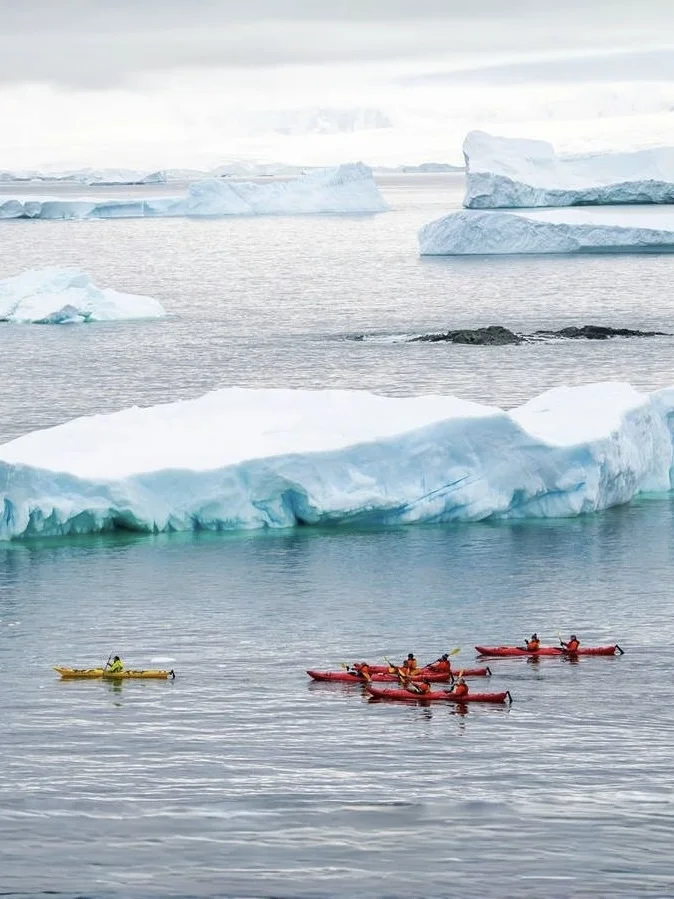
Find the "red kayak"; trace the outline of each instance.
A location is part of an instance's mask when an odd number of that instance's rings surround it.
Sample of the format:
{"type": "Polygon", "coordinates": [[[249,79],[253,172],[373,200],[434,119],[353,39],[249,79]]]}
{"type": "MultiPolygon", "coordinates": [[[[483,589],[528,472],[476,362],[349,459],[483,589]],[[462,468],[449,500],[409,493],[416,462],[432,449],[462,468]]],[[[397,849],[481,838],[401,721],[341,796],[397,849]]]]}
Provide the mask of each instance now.
{"type": "Polygon", "coordinates": [[[450,691],[442,690],[419,694],[403,689],[385,689],[367,685],[365,690],[375,699],[382,700],[415,702],[442,701],[460,704],[471,702],[490,703],[496,703],[500,704],[513,701],[509,691],[494,693],[469,693],[462,697],[458,697],[450,691]]]}
{"type": "MultiPolygon", "coordinates": [[[[452,674],[456,676],[460,670],[463,677],[476,677],[491,676],[492,673],[489,667],[478,667],[474,668],[456,668],[452,669],[452,674]]],[[[370,665],[370,671],[377,674],[390,673],[390,666],[374,665],[370,665]]],[[[427,676],[427,671],[430,676],[438,673],[426,666],[419,671],[422,678],[427,676]]]]}
{"type": "MultiPolygon", "coordinates": [[[[307,674],[313,679],[319,681],[328,681],[348,683],[366,683],[365,679],[351,673],[344,671],[339,672],[307,670],[307,674]]],[[[413,682],[427,680],[430,682],[447,683],[450,679],[450,674],[434,673],[427,673],[429,674],[417,675],[410,678],[413,682]]],[[[371,680],[375,682],[397,682],[397,675],[389,674],[376,673],[371,676],[371,680]]]]}
{"type": "Polygon", "coordinates": [[[532,651],[518,647],[506,646],[492,647],[478,646],[474,647],[480,656],[501,657],[517,657],[524,656],[528,657],[549,656],[563,657],[584,655],[589,656],[606,656],[621,655],[625,652],[615,643],[611,646],[597,647],[582,647],[572,652],[563,648],[551,647],[541,647],[537,650],[532,651]]]}

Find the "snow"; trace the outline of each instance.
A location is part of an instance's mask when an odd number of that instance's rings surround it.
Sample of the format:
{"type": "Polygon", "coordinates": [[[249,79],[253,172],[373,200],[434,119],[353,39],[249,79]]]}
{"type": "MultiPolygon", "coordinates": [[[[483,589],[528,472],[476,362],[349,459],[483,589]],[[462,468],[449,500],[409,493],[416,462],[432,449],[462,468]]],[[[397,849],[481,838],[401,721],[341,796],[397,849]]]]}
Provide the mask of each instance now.
{"type": "Polygon", "coordinates": [[[192,400],[77,419],[57,427],[32,433],[0,446],[0,539],[103,531],[119,527],[151,532],[178,530],[288,527],[301,524],[400,524],[533,517],[565,517],[592,512],[626,502],[640,492],[670,492],[673,483],[674,387],[648,395],[619,382],[554,389],[510,412],[445,396],[391,398],[360,391],[223,389],[192,400]]]}
{"type": "Polygon", "coordinates": [[[464,211],[450,214],[427,224],[419,230],[420,255],[458,255],[537,254],[594,252],[649,252],[674,250],[674,211],[666,208],[652,209],[622,207],[595,209],[557,209],[541,211],[464,211]]]}
{"type": "Polygon", "coordinates": [[[464,155],[467,166],[465,208],[504,208],[554,206],[674,203],[674,147],[664,147],[638,150],[634,152],[557,155],[552,145],[546,142],[493,136],[479,131],[471,131],[464,140],[464,155]]]}
{"type": "Polygon", "coordinates": [[[0,196],[0,218],[26,218],[59,219],[186,216],[262,215],[267,214],[373,213],[385,211],[387,207],[373,179],[371,170],[360,162],[312,172],[294,180],[268,183],[236,182],[210,178],[192,183],[184,197],[136,197],[111,198],[102,194],[82,197],[59,196],[38,198],[34,197],[0,196]]]}
{"type": "Polygon", "coordinates": [[[159,318],[167,313],[158,301],[146,296],[121,293],[110,288],[98,289],[86,273],[70,268],[52,268],[41,270],[32,270],[0,281],[0,321],[16,323],[63,324],[159,318]]]}

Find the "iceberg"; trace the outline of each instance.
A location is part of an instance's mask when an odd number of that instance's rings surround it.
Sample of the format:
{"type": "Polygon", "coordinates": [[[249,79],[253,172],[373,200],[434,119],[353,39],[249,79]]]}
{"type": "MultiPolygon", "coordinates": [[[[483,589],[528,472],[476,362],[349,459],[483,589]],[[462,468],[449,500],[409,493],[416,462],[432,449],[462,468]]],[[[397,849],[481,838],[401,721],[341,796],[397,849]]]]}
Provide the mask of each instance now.
{"type": "Polygon", "coordinates": [[[166,311],[158,301],[146,296],[121,293],[110,288],[98,289],[86,273],[71,268],[52,268],[41,270],[32,270],[0,281],[0,322],[47,324],[63,324],[160,318],[166,316],[166,311]]]}
{"type": "Polygon", "coordinates": [[[0,196],[0,218],[80,219],[93,218],[261,215],[378,213],[388,209],[373,179],[371,170],[360,162],[312,172],[294,180],[263,183],[226,181],[212,178],[201,180],[190,185],[184,197],[109,198],[103,195],[87,197],[36,197],[0,196]]]}
{"type": "Polygon", "coordinates": [[[631,252],[674,252],[674,210],[662,209],[646,211],[642,209],[562,209],[534,211],[463,211],[449,214],[422,227],[419,232],[420,255],[424,256],[453,255],[533,254],[631,252]]]}
{"type": "Polygon", "coordinates": [[[448,396],[386,397],[355,390],[221,389],[196,399],[75,419],[54,428],[32,432],[0,446],[0,539],[99,532],[120,528],[148,532],[269,528],[334,524],[378,525],[578,516],[630,501],[638,492],[670,492],[674,476],[674,387],[644,395],[625,383],[601,383],[582,387],[558,387],[509,412],[448,396]]]}
{"type": "Polygon", "coordinates": [[[674,203],[674,148],[668,147],[646,149],[625,153],[605,153],[557,155],[552,145],[544,141],[503,138],[472,130],[465,139],[463,148],[467,172],[464,206],[468,208],[499,208],[674,203]]]}

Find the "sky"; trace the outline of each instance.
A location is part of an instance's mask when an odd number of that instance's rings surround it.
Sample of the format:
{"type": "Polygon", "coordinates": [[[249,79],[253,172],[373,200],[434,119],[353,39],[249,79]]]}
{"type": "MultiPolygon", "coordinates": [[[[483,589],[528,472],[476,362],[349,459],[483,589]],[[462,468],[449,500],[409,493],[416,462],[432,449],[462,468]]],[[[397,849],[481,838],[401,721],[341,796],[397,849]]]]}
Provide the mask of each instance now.
{"type": "Polygon", "coordinates": [[[463,0],[238,0],[57,0],[0,0],[0,169],[100,166],[207,168],[236,159],[303,164],[330,164],[357,159],[388,165],[429,161],[460,162],[463,136],[474,127],[504,135],[546,138],[565,150],[674,144],[674,3],[669,0],[547,0],[482,0],[474,5],[463,0]]]}

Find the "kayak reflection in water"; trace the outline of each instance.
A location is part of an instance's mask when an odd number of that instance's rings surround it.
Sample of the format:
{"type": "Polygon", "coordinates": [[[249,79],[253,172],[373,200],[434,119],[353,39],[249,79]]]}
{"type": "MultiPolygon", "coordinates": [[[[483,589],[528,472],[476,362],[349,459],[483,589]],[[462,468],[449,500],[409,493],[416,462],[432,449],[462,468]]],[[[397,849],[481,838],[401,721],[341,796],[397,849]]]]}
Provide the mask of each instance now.
{"type": "Polygon", "coordinates": [[[119,656],[114,656],[113,661],[106,666],[107,673],[118,673],[124,671],[124,664],[119,656]]]}
{"type": "Polygon", "coordinates": [[[527,640],[525,639],[526,648],[528,651],[535,652],[539,650],[540,646],[540,641],[536,633],[533,633],[530,639],[527,640]]]}
{"type": "Polygon", "coordinates": [[[580,646],[580,642],[577,638],[575,634],[572,634],[568,642],[565,642],[560,639],[561,646],[568,652],[576,652],[580,646]]]}

